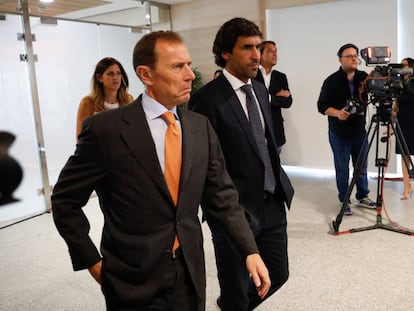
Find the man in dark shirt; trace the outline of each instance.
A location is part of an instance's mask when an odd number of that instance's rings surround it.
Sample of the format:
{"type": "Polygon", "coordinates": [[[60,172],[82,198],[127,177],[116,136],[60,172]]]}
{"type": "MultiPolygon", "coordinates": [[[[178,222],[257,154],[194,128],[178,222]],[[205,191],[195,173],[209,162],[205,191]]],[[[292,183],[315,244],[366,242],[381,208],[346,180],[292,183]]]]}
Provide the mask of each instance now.
{"type": "MultiPolygon", "coordinates": [[[[356,180],[356,198],[358,201],[358,206],[375,209],[377,204],[368,197],[367,160],[364,161],[359,168],[355,167],[361,150],[366,154],[368,146],[365,127],[366,110],[365,106],[356,111],[349,111],[346,107],[348,100],[359,100],[359,88],[367,76],[366,72],[357,69],[358,63],[358,48],[353,44],[348,43],[339,48],[337,55],[340,65],[339,70],[330,75],[323,83],[318,101],[318,111],[323,114],[328,116],[329,128],[329,141],[333,152],[339,200],[341,207],[348,191],[349,181],[349,161],[351,156],[354,169],[358,169],[360,173],[356,180]]],[[[345,210],[345,215],[351,215],[352,212],[348,204],[345,210]]]]}

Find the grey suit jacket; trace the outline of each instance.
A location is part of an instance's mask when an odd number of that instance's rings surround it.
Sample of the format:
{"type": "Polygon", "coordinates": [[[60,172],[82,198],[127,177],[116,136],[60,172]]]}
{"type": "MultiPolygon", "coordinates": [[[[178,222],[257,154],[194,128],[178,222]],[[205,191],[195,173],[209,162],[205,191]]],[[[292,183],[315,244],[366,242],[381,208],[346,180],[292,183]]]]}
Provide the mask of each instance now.
{"type": "Polygon", "coordinates": [[[174,206],[159,164],[154,143],[145,117],[140,98],[131,104],[111,111],[100,113],[86,120],[74,155],[70,157],[60,175],[52,196],[53,215],[57,229],[67,243],[74,270],[86,269],[99,261],[100,255],[89,236],[89,224],[82,210],[93,190],[97,192],[104,217],[104,225],[101,244],[101,253],[103,257],[103,293],[118,297],[121,302],[149,302],[159,287],[160,274],[176,233],[179,237],[183,254],[196,289],[204,307],[205,297],[205,274],[202,233],[198,215],[198,208],[202,194],[209,203],[210,213],[222,226],[244,257],[258,251],[242,209],[239,205],[237,192],[226,170],[224,158],[216,134],[207,119],[199,114],[179,109],[182,129],[183,159],[178,206],[174,206]]]}

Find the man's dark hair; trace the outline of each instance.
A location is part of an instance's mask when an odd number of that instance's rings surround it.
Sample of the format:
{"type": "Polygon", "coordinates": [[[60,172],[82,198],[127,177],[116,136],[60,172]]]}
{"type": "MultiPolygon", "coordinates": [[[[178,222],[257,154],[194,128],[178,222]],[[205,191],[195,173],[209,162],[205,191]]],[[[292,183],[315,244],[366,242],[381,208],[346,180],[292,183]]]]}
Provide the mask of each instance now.
{"type": "Polygon", "coordinates": [[[244,18],[233,18],[222,25],[216,35],[213,46],[212,50],[215,58],[215,63],[219,66],[224,68],[226,64],[226,60],[222,57],[222,53],[231,53],[237,40],[240,36],[243,37],[258,36],[261,38],[263,36],[257,25],[250,21],[244,18]]]}
{"type": "Polygon", "coordinates": [[[345,49],[352,48],[356,50],[358,55],[359,50],[357,46],[351,43],[348,43],[340,47],[337,53],[338,58],[339,57],[342,57],[342,54],[345,49]]]}
{"type": "Polygon", "coordinates": [[[275,46],[276,48],[276,43],[274,41],[266,40],[267,41],[262,41],[259,48],[261,53],[263,53],[264,49],[266,44],[271,44],[275,46]]]}
{"type": "Polygon", "coordinates": [[[157,32],[152,32],[145,35],[139,40],[135,46],[133,53],[133,60],[134,72],[138,66],[143,65],[149,66],[153,70],[157,61],[157,56],[155,53],[155,48],[157,40],[162,40],[172,42],[183,42],[182,38],[175,32],[171,31],[155,31],[157,32]]]}

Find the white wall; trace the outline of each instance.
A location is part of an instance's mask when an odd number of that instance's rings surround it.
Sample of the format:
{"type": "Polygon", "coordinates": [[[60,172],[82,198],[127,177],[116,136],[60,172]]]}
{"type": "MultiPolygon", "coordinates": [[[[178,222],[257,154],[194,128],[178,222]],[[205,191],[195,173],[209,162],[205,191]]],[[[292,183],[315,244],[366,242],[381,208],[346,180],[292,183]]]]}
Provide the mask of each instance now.
{"type": "MultiPolygon", "coordinates": [[[[182,35],[193,59],[193,66],[198,68],[202,73],[204,82],[208,82],[217,67],[214,63],[211,47],[216,33],[221,24],[234,16],[243,16],[255,22],[262,27],[267,39],[275,40],[279,46],[279,70],[287,72],[294,99],[293,107],[285,112],[288,142],[282,154],[283,163],[291,165],[333,169],[333,162],[327,136],[327,119],[316,111],[316,103],[322,82],[329,74],[338,69],[339,65],[336,55],[339,46],[348,42],[353,42],[361,48],[374,45],[386,45],[392,48],[392,62],[399,62],[402,57],[414,55],[413,40],[410,35],[414,26],[414,18],[410,15],[413,10],[414,0],[317,0],[313,2],[326,2],[317,4],[303,5],[304,0],[268,0],[238,1],[237,7],[231,2],[215,0],[200,0],[174,5],[171,10],[173,29],[182,35]],[[273,8],[266,10],[265,18],[262,9],[273,8]]],[[[367,68],[362,64],[360,68],[369,71],[373,68],[367,68]]],[[[390,171],[395,170],[395,165],[391,166],[390,171]]],[[[375,171],[371,164],[370,170],[375,171]]]]}
{"type": "Polygon", "coordinates": [[[188,48],[193,62],[193,67],[196,67],[202,74],[204,84],[213,78],[213,73],[218,67],[215,65],[212,51],[212,47],[215,36],[220,26],[226,21],[234,17],[242,16],[262,26],[264,22],[260,20],[259,0],[241,0],[237,1],[237,6],[234,5],[234,1],[210,0],[201,0],[182,3],[172,6],[171,13],[172,26],[173,30],[179,32],[188,48]]]}
{"type": "MultiPolygon", "coordinates": [[[[293,98],[293,106],[284,112],[287,142],[282,153],[282,163],[289,165],[332,169],[333,165],[332,153],[329,145],[327,133],[328,127],[327,117],[318,113],[316,104],[323,81],[327,76],[339,68],[339,64],[336,52],[341,45],[350,42],[355,44],[360,48],[371,46],[390,46],[392,53],[392,62],[399,62],[398,53],[398,32],[407,26],[398,26],[398,0],[348,0],[312,5],[272,10],[266,12],[267,29],[268,39],[273,40],[277,43],[279,52],[278,69],[287,74],[293,98]]],[[[412,19],[408,12],[412,12],[412,0],[400,1],[400,12],[405,12],[406,19],[412,19]]],[[[410,48],[407,44],[403,45],[408,54],[414,55],[411,42],[410,48]],[[408,53],[409,48],[412,52],[408,53]]],[[[373,166],[374,161],[370,161],[370,171],[377,171],[373,166]]],[[[373,70],[361,64],[360,69],[368,71],[373,70]]],[[[410,20],[411,30],[414,22],[410,20]]],[[[370,114],[373,108],[370,104],[370,114]]],[[[370,115],[367,120],[370,121],[370,115]]]]}
{"type": "Polygon", "coordinates": [[[398,61],[406,57],[410,57],[414,58],[414,40],[413,36],[414,22],[414,18],[413,14],[414,10],[414,1],[410,0],[399,0],[398,3],[398,61]]]}

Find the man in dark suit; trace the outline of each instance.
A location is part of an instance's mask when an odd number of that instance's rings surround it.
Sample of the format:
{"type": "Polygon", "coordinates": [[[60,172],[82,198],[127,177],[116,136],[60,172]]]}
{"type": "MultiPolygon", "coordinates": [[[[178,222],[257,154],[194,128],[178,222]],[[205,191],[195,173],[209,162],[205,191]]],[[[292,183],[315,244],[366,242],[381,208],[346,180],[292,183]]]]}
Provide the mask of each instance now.
{"type": "MultiPolygon", "coordinates": [[[[214,41],[213,51],[217,65],[224,68],[223,74],[207,84],[191,96],[189,105],[191,109],[208,117],[218,136],[225,158],[228,171],[238,190],[240,203],[245,208],[245,215],[255,236],[259,251],[269,271],[272,284],[268,297],[284,284],[288,278],[288,264],[285,204],[290,206],[293,195],[293,189],[287,176],[281,167],[275,144],[268,93],[264,85],[252,79],[256,76],[260,58],[259,48],[262,35],[259,29],[254,23],[242,18],[234,18],[221,26],[214,41]],[[251,86],[255,94],[250,94],[251,86]]],[[[229,243],[223,227],[206,212],[205,216],[212,232],[221,293],[218,302],[223,311],[234,310],[241,311],[253,309],[263,301],[254,291],[249,274],[243,265],[243,259],[229,243]]],[[[207,196],[202,203],[203,210],[207,211],[211,208],[207,196]]]]}
{"type": "Polygon", "coordinates": [[[188,101],[194,75],[190,67],[191,61],[188,51],[177,33],[159,31],[145,35],[135,46],[133,58],[134,69],[146,88],[145,93],[131,104],[115,110],[100,113],[88,119],[84,123],[74,155],[70,157],[60,175],[52,196],[54,222],[59,232],[67,243],[74,270],[87,269],[101,285],[108,310],[158,310],[191,311],[205,309],[205,273],[202,232],[198,216],[198,208],[202,195],[209,205],[207,214],[225,230],[253,277],[258,295],[263,298],[271,285],[268,272],[260,256],[253,236],[239,204],[237,192],[226,170],[225,163],[216,134],[206,118],[196,113],[177,109],[177,105],[188,101]],[[89,223],[82,210],[94,188],[98,196],[104,219],[100,254],[89,236],[89,223]],[[171,125],[174,129],[178,144],[182,146],[174,155],[182,155],[181,168],[178,172],[179,187],[173,191],[167,178],[167,163],[172,164],[167,153],[167,134],[171,125]],[[167,122],[163,119],[167,113],[172,119],[167,122]]]}
{"type": "Polygon", "coordinates": [[[273,124],[275,137],[278,153],[280,154],[282,147],[286,142],[284,126],[284,120],[282,114],[282,108],[290,108],[292,104],[292,97],[290,92],[286,75],[283,73],[274,69],[277,63],[277,47],[275,42],[271,41],[263,41],[260,46],[260,50],[261,54],[259,70],[255,79],[261,82],[265,85],[269,92],[273,124]]]}

